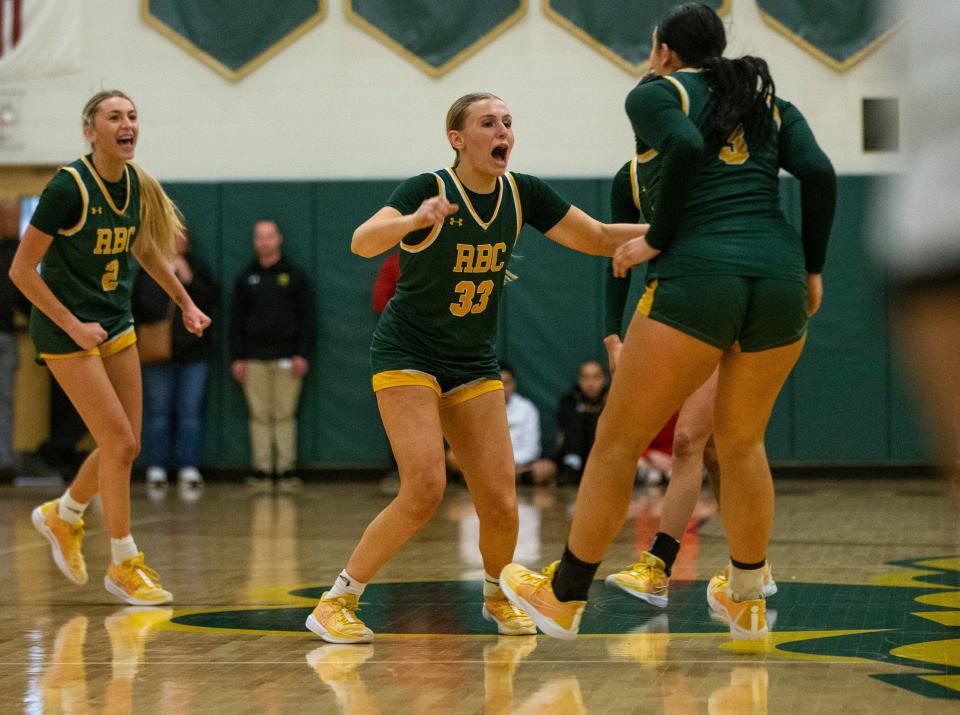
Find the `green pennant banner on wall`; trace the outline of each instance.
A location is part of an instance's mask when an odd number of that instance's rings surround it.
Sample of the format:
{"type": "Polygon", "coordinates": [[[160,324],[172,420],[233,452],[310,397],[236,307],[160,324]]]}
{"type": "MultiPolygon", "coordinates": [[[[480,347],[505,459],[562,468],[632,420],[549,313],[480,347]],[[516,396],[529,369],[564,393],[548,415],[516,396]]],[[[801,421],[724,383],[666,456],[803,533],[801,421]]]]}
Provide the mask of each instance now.
{"type": "Polygon", "coordinates": [[[326,0],[285,0],[275,3],[250,0],[141,0],[141,13],[145,22],[215,71],[233,81],[240,80],[320,22],[326,15],[326,0]]]}
{"type": "Polygon", "coordinates": [[[345,10],[349,20],[431,76],[440,76],[465,60],[522,18],[526,14],[527,0],[485,0],[481,3],[470,0],[345,0],[345,10]]]}
{"type": "MultiPolygon", "coordinates": [[[[666,11],[680,3],[675,0],[543,0],[544,13],[553,21],[580,39],[621,68],[634,75],[640,75],[646,72],[651,48],[651,34],[659,19],[666,11]]],[[[726,15],[730,6],[730,0],[704,0],[704,4],[708,5],[721,15],[726,15]]]]}
{"type": "Polygon", "coordinates": [[[891,4],[885,0],[757,0],[757,5],[765,22],[823,62],[838,70],[845,70],[857,63],[882,43],[895,31],[900,20],[890,9],[891,4]]]}

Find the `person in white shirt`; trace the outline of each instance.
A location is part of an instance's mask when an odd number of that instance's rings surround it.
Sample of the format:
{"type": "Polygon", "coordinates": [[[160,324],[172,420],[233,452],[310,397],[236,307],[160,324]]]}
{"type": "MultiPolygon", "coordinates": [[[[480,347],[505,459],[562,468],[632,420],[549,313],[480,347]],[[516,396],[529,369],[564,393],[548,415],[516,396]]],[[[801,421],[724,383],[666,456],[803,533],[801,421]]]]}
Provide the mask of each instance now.
{"type": "MultiPolygon", "coordinates": [[[[517,477],[519,481],[536,485],[548,484],[552,482],[556,474],[556,464],[550,459],[541,458],[541,439],[539,411],[532,401],[516,393],[516,381],[512,367],[504,362],[500,364],[500,375],[504,388],[508,426],[512,444],[517,477]]],[[[448,447],[446,459],[448,468],[455,473],[461,472],[453,452],[448,447]]]]}

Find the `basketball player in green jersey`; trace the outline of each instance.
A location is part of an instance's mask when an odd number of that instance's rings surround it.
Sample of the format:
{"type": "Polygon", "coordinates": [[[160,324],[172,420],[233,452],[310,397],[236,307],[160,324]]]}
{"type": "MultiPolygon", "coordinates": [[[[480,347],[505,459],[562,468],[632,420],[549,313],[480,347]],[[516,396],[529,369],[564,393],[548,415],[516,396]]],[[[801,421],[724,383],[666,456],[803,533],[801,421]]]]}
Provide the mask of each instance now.
{"type": "Polygon", "coordinates": [[[112,559],[103,581],[106,590],[131,605],[169,604],[173,596],[162,587],[157,573],[147,566],[131,535],[129,488],[132,464],[139,450],[142,418],[140,368],[131,311],[132,254],[181,308],[185,328],[199,336],[211,321],[193,303],[171,269],[175,235],[183,229],[175,207],[154,178],[132,162],[139,133],[137,109],[124,93],[114,90],[97,93],[83,108],[83,132],[93,151],[60,170],[45,189],[16,255],[9,275],[34,306],[29,328],[37,351],[80,414],[97,444],[62,497],[35,508],[32,523],[50,542],[55,563],[69,580],[81,586],[87,582],[87,568],[81,551],[84,531],[83,512],[99,492],[111,541],[112,559]]]}
{"type": "Polygon", "coordinates": [[[354,231],[352,251],[368,258],[400,245],[400,276],[396,292],[379,321],[371,346],[372,382],[384,426],[398,464],[400,488],[396,497],[368,526],[342,572],[307,620],[307,627],[323,639],[335,643],[369,642],[374,634],[355,615],[364,586],[402,545],[431,518],[445,490],[444,437],[456,453],[480,520],[480,546],[485,572],[483,615],[504,635],[534,634],[535,626],[523,611],[507,603],[496,577],[513,556],[518,528],[514,462],[493,339],[509,259],[522,225],[528,223],[561,245],[592,254],[611,255],[618,245],[643,234],[647,226],[601,224],[566,202],[539,178],[506,171],[514,140],[511,114],[502,100],[490,94],[470,94],[455,101],[446,118],[447,137],[457,156],[453,166],[407,180],[396,189],[386,205],[354,231]]]}
{"type": "MultiPolygon", "coordinates": [[[[680,410],[674,433],[671,475],[664,497],[659,527],[648,550],[642,552],[636,562],[624,570],[607,576],[605,582],[657,607],[664,608],[668,605],[668,587],[672,567],[681,546],[681,539],[686,530],[700,495],[704,465],[715,493],[719,501],[719,467],[711,437],[713,430],[713,416],[718,374],[716,370],[684,403],[680,410]]],[[[611,372],[615,372],[622,346],[621,336],[622,318],[630,287],[630,275],[620,277],[614,276],[612,262],[605,276],[605,315],[604,340],[611,372]]],[[[641,185],[638,173],[639,158],[635,157],[623,165],[614,178],[611,190],[611,209],[613,222],[638,222],[642,221],[641,185]]],[[[770,574],[768,564],[764,577],[763,595],[768,598],[776,593],[777,587],[770,574]]]]}
{"type": "Polygon", "coordinates": [[[722,59],[726,41],[722,20],[707,6],[691,2],[668,11],[654,31],[650,63],[656,77],[637,86],[627,97],[626,109],[636,134],[641,205],[650,225],[648,233],[617,250],[613,272],[621,277],[633,266],[650,260],[647,289],[632,319],[578,495],[571,532],[564,555],[541,575],[513,563],[501,573],[501,584],[510,600],[527,611],[541,629],[559,638],[575,638],[591,582],[606,549],[623,524],[632,489],[635,460],[670,415],[719,368],[714,414],[714,437],[723,481],[720,510],[727,536],[731,566],[708,584],[708,601],[714,612],[729,623],[732,637],[754,639],[768,634],[762,584],[773,513],[773,487],[764,447],[764,433],[775,399],[801,352],[808,318],[818,309],[822,296],[821,274],[836,200],[836,175],[797,108],[777,97],[765,61],[752,57],[722,59]],[[786,222],[779,205],[778,172],[782,166],[801,182],[802,230],[800,235],[786,222]]]}

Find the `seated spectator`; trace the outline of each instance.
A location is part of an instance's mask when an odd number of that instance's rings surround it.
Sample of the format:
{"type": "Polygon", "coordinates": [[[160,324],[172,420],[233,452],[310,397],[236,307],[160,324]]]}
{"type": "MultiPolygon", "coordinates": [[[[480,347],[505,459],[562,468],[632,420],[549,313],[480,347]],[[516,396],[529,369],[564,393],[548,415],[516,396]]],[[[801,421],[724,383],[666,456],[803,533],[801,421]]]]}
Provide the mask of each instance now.
{"type": "Polygon", "coordinates": [[[598,420],[604,405],[608,389],[608,379],[603,367],[597,360],[590,360],[580,364],[576,386],[560,400],[557,415],[558,430],[556,440],[555,460],[559,469],[557,480],[559,484],[578,484],[590,450],[593,444],[598,420]]]}
{"type": "MultiPolygon", "coordinates": [[[[182,488],[200,487],[203,481],[198,468],[202,445],[202,419],[203,399],[212,344],[212,333],[208,329],[201,338],[187,332],[165,291],[144,271],[140,271],[135,279],[132,298],[132,308],[137,324],[149,324],[168,319],[171,315],[171,356],[169,361],[148,363],[142,366],[144,394],[143,450],[147,460],[147,482],[155,487],[167,484],[167,468],[172,465],[178,469],[178,481],[182,488]]],[[[177,252],[172,261],[176,275],[198,307],[208,315],[213,309],[219,297],[219,288],[209,267],[191,251],[188,236],[178,236],[176,242],[177,252]]]]}
{"type": "MultiPolygon", "coordinates": [[[[556,466],[552,460],[541,457],[540,417],[536,406],[528,399],[516,393],[516,383],[513,368],[503,362],[500,367],[500,374],[504,387],[507,420],[512,443],[517,477],[522,482],[537,485],[548,484],[553,480],[556,473],[556,466]]],[[[446,455],[447,468],[458,475],[460,471],[455,455],[448,447],[446,455]]]]}

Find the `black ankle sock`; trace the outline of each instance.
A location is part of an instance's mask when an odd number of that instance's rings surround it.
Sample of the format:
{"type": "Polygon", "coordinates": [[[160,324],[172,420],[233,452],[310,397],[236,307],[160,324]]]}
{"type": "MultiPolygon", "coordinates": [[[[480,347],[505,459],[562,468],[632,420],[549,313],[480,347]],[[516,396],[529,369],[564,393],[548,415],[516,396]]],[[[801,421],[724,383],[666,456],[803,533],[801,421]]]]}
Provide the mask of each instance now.
{"type": "Polygon", "coordinates": [[[664,532],[657,532],[649,548],[649,552],[663,561],[665,568],[665,572],[668,577],[671,573],[672,566],[678,554],[680,546],[680,542],[664,532]]]}
{"type": "Polygon", "coordinates": [[[591,583],[600,564],[583,562],[579,559],[566,547],[562,558],[553,576],[552,585],[554,593],[559,601],[586,600],[591,583]]]}
{"type": "Polygon", "coordinates": [[[755,570],[763,568],[766,562],[764,559],[756,563],[746,563],[737,561],[731,557],[730,560],[732,566],[741,570],[755,570]]]}

